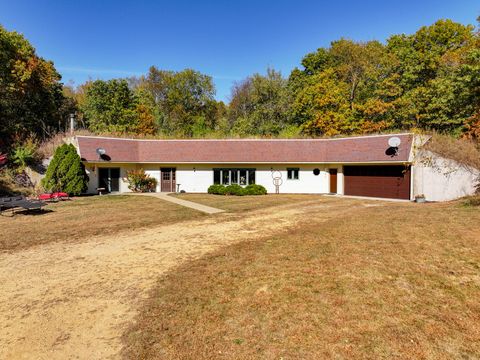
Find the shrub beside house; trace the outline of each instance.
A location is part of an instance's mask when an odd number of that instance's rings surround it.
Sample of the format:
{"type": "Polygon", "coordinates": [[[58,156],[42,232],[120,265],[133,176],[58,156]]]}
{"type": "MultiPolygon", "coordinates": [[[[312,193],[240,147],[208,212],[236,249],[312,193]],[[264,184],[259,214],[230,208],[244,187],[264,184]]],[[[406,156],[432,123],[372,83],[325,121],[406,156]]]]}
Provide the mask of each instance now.
{"type": "Polygon", "coordinates": [[[70,195],[79,195],[87,190],[89,179],[87,175],[83,164],[75,148],[72,144],[65,144],[58,147],[55,152],[54,156],[47,169],[45,177],[42,181],[42,185],[46,191],[60,191],[68,193],[70,195]]]}
{"type": "Polygon", "coordinates": [[[261,185],[255,184],[251,184],[244,187],[237,184],[232,184],[227,186],[220,184],[213,184],[208,189],[208,194],[225,195],[233,195],[237,196],[252,195],[267,195],[267,190],[261,185]]]}
{"type": "Polygon", "coordinates": [[[143,168],[138,170],[132,170],[127,173],[128,188],[134,192],[154,192],[156,188],[157,184],[157,180],[144,172],[143,168]]]}

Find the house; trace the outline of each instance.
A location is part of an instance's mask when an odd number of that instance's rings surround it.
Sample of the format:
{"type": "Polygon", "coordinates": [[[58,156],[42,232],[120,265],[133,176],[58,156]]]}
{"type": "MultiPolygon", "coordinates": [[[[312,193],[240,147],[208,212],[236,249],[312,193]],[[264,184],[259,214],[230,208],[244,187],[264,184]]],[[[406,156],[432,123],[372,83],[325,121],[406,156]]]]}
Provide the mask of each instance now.
{"type": "Polygon", "coordinates": [[[326,139],[215,139],[165,140],[128,139],[91,136],[76,136],[71,140],[77,148],[89,176],[88,193],[97,193],[97,188],[104,188],[107,192],[129,192],[126,175],[129,170],[142,168],[151,176],[158,180],[157,192],[169,192],[182,191],[204,193],[213,183],[247,185],[253,183],[264,185],[270,193],[309,193],[346,195],[413,200],[416,195],[423,194],[428,200],[437,201],[448,200],[473,193],[478,175],[478,170],[463,167],[453,161],[422,150],[427,138],[406,133],[402,134],[366,136],[326,139]]]}

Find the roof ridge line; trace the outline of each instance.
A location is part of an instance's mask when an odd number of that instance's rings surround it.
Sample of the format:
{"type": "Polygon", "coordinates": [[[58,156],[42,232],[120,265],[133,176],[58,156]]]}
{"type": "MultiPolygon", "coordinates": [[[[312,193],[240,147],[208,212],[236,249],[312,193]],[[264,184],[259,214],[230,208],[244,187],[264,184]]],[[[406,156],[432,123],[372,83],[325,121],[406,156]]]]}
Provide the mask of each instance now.
{"type": "Polygon", "coordinates": [[[171,141],[169,142],[178,141],[190,142],[193,141],[222,141],[220,142],[229,141],[253,141],[251,142],[260,141],[304,141],[332,141],[339,140],[358,139],[362,139],[380,137],[390,137],[399,136],[414,135],[414,133],[409,132],[405,133],[382,134],[370,135],[363,135],[347,137],[331,138],[296,138],[282,139],[274,138],[276,139],[254,138],[247,138],[239,139],[235,138],[213,139],[147,139],[138,139],[132,138],[112,137],[99,136],[83,135],[77,135],[74,137],[116,140],[129,141],[141,142],[152,141],[171,141]]]}

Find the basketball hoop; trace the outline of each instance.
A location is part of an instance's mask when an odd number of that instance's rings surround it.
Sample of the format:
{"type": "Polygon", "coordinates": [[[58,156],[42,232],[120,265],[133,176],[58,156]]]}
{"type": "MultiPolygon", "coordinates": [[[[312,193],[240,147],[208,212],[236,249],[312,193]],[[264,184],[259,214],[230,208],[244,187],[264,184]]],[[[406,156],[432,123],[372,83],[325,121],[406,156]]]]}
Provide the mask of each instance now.
{"type": "Polygon", "coordinates": [[[276,170],[272,170],[272,173],[273,183],[275,187],[275,190],[276,194],[279,194],[279,191],[280,187],[283,183],[282,176],[281,172],[276,170]]]}

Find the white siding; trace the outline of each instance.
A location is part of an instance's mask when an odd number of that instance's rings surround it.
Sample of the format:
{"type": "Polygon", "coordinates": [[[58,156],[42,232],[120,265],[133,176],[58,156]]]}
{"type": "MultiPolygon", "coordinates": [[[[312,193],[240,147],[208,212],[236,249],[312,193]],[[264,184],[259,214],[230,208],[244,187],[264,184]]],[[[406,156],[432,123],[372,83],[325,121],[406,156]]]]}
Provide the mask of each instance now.
{"type": "Polygon", "coordinates": [[[328,182],[329,174],[325,170],[325,166],[319,165],[289,165],[276,165],[270,166],[266,165],[256,166],[256,183],[264,186],[269,193],[275,193],[275,186],[273,183],[272,170],[281,173],[282,183],[279,188],[280,193],[328,193],[328,182]],[[291,180],[287,179],[287,168],[299,168],[299,180],[291,180]],[[315,168],[320,169],[320,174],[316,176],[312,173],[315,168]]]}
{"type": "Polygon", "coordinates": [[[272,176],[272,170],[281,172],[282,180],[282,184],[280,187],[280,193],[324,193],[328,192],[328,172],[326,172],[324,166],[316,165],[274,165],[274,166],[259,164],[218,164],[220,165],[177,166],[177,183],[181,184],[179,189],[188,192],[206,192],[209,186],[213,184],[213,168],[255,168],[256,183],[264,186],[269,193],[274,193],[275,189],[272,176]],[[287,180],[287,168],[295,168],[299,168],[299,180],[287,180]],[[312,173],[314,168],[319,168],[321,171],[320,175],[316,176],[312,173]]]}
{"type": "Polygon", "coordinates": [[[176,167],[176,183],[180,184],[179,189],[180,191],[183,190],[187,192],[207,192],[208,187],[213,184],[213,173],[212,166],[200,165],[180,165],[176,167]]]}
{"type": "Polygon", "coordinates": [[[101,167],[106,168],[120,168],[120,180],[119,178],[120,192],[122,193],[127,192],[131,192],[128,186],[127,177],[127,172],[137,167],[134,165],[128,165],[106,164],[101,163],[96,165],[92,164],[88,164],[86,167],[86,172],[89,177],[89,181],[87,193],[90,194],[97,194],[98,182],[99,171],[97,170],[101,167]]]}
{"type": "MultiPolygon", "coordinates": [[[[167,164],[145,164],[130,165],[100,164],[101,167],[121,167],[120,192],[129,192],[126,176],[127,171],[136,168],[142,168],[151,176],[157,179],[158,185],[156,190],[160,192],[160,167],[176,167],[176,183],[180,184],[179,189],[192,193],[196,192],[201,193],[207,192],[208,187],[213,184],[213,168],[255,168],[256,183],[264,186],[269,193],[275,193],[275,187],[273,183],[272,170],[280,172],[282,177],[282,184],[280,187],[280,193],[329,193],[329,167],[338,169],[337,182],[338,193],[343,195],[343,179],[342,166],[336,165],[315,164],[293,165],[289,164],[279,165],[253,164],[197,164],[188,165],[182,164],[177,165],[167,164]],[[287,180],[287,168],[299,168],[299,180],[287,180]],[[317,176],[312,173],[315,168],[320,169],[320,174],[317,176]]],[[[90,177],[89,189],[89,193],[95,193],[98,186],[98,166],[87,165],[87,169],[90,177]],[[95,168],[95,172],[89,169],[95,168]]]]}
{"type": "Polygon", "coordinates": [[[343,195],[344,195],[344,180],[343,165],[339,165],[338,167],[337,182],[337,190],[338,194],[343,195]]]}
{"type": "Polygon", "coordinates": [[[157,182],[156,192],[160,192],[160,168],[155,166],[149,165],[147,166],[142,167],[145,171],[145,173],[154,178],[158,181],[157,182]]]}
{"type": "Polygon", "coordinates": [[[98,188],[98,172],[94,169],[96,169],[95,165],[87,165],[86,168],[86,172],[89,178],[88,188],[87,193],[90,194],[95,194],[97,193],[96,189],[98,188]]]}

